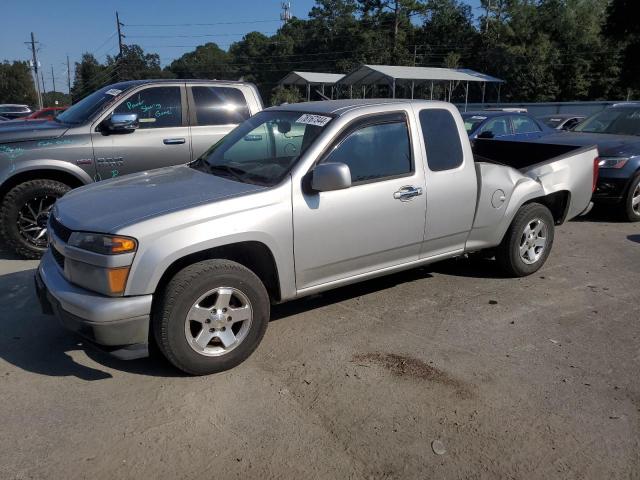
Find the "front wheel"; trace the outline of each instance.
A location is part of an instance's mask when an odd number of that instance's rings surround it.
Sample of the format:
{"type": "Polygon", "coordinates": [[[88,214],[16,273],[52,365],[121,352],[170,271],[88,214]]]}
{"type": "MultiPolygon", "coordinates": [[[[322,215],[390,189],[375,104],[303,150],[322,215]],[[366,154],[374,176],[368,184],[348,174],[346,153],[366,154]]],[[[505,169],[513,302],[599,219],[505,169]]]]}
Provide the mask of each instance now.
{"type": "Polygon", "coordinates": [[[186,267],[173,277],[162,292],[153,314],[153,330],[158,347],[171,363],[182,371],[194,375],[205,375],[230,369],[248,358],[260,342],[266,330],[270,314],[269,296],[262,282],[253,272],[238,263],[226,260],[206,260],[186,267]]]}
{"type": "Polygon", "coordinates": [[[624,200],[625,212],[626,219],[631,222],[636,222],[640,221],[640,176],[639,174],[632,182],[629,189],[627,194],[624,200]]]}
{"type": "Polygon", "coordinates": [[[542,267],[550,253],[554,238],[554,219],[548,208],[538,203],[529,203],[519,209],[496,252],[496,259],[507,275],[518,277],[530,275],[542,267]]]}
{"type": "Polygon", "coordinates": [[[17,254],[25,258],[37,259],[46,251],[48,243],[47,234],[47,224],[49,215],[54,203],[71,189],[68,185],[54,180],[44,179],[35,179],[20,184],[12,188],[4,197],[0,211],[0,231],[3,239],[17,254]]]}

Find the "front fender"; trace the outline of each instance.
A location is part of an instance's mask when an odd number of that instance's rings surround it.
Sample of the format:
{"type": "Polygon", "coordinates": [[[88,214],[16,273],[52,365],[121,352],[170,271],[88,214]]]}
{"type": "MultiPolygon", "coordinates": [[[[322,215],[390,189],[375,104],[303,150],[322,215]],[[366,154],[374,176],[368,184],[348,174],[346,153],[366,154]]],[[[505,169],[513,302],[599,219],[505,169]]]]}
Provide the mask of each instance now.
{"type": "Polygon", "coordinates": [[[63,172],[72,175],[80,182],[85,185],[94,182],[89,174],[76,165],[66,161],[51,159],[35,159],[33,160],[26,160],[18,162],[13,162],[9,165],[4,166],[0,171],[0,185],[11,179],[11,178],[26,172],[44,170],[51,170],[63,172]]]}
{"type": "Polygon", "coordinates": [[[139,240],[139,248],[132,265],[125,295],[140,295],[154,293],[162,276],[174,262],[189,255],[218,247],[249,241],[263,243],[270,251],[276,263],[282,299],[295,297],[295,282],[293,258],[293,235],[289,189],[285,184],[284,188],[265,191],[257,194],[201,206],[185,211],[171,213],[124,228],[116,233],[133,236],[139,240]]]}

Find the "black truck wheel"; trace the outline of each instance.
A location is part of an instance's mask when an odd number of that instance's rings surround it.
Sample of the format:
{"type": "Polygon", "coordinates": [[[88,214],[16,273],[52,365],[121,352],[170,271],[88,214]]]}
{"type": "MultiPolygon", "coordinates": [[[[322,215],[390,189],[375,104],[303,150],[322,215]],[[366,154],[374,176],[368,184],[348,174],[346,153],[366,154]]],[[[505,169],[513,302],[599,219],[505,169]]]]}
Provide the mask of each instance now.
{"type": "Polygon", "coordinates": [[[265,286],[253,272],[238,263],[226,260],[206,260],[189,266],[177,273],[164,288],[153,311],[152,326],[154,336],[160,350],[174,366],[189,374],[204,375],[223,371],[234,367],[249,357],[263,338],[270,317],[270,301],[265,286]]]}
{"type": "Polygon", "coordinates": [[[36,179],[24,182],[12,188],[5,196],[0,207],[0,234],[7,245],[19,255],[25,258],[32,259],[40,258],[47,248],[48,244],[46,228],[49,214],[56,200],[68,192],[72,188],[61,182],[48,179],[36,179]]]}
{"type": "Polygon", "coordinates": [[[530,203],[521,207],[515,216],[501,243],[496,251],[496,259],[505,273],[511,276],[520,277],[530,275],[542,267],[548,257],[551,250],[554,238],[554,218],[547,207],[538,203],[530,203]]]}

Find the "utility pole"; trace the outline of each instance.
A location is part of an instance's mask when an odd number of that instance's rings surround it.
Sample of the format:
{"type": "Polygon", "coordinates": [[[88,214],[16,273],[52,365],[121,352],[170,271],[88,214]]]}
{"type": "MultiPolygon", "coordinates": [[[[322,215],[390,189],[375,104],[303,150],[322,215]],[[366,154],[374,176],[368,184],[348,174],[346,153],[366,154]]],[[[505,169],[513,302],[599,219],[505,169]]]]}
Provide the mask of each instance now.
{"type": "Polygon", "coordinates": [[[70,70],[70,66],[69,57],[67,54],[66,58],[67,62],[67,74],[68,92],[70,100],[70,103],[72,103],[71,93],[71,89],[70,70]]]}
{"type": "Polygon", "coordinates": [[[43,105],[42,100],[42,95],[39,82],[38,75],[38,70],[39,66],[37,58],[36,49],[36,44],[40,42],[35,42],[35,37],[33,32],[31,32],[31,41],[24,43],[31,44],[32,56],[32,61],[34,72],[34,83],[36,87],[38,102],[39,109],[42,109],[43,105]]]}
{"type": "MultiPolygon", "coordinates": [[[[119,49],[119,53],[116,59],[116,67],[119,67],[121,64],[123,56],[123,39],[126,36],[122,33],[121,28],[125,25],[120,21],[118,12],[116,10],[116,18],[118,38],[119,49]]],[[[119,80],[121,76],[121,73],[118,68],[115,72],[116,78],[119,80]]]]}
{"type": "Polygon", "coordinates": [[[44,96],[46,93],[46,88],[44,78],[43,71],[44,70],[40,69],[40,73],[42,85],[42,95],[44,96]]]}
{"type": "Polygon", "coordinates": [[[118,13],[116,10],[116,18],[117,28],[119,47],[119,57],[122,57],[123,46],[123,42],[124,34],[122,34],[121,29],[124,25],[124,24],[120,22],[118,13]]]}
{"type": "Polygon", "coordinates": [[[53,92],[56,92],[55,81],[55,79],[53,65],[51,65],[51,72],[52,78],[53,92]]]}

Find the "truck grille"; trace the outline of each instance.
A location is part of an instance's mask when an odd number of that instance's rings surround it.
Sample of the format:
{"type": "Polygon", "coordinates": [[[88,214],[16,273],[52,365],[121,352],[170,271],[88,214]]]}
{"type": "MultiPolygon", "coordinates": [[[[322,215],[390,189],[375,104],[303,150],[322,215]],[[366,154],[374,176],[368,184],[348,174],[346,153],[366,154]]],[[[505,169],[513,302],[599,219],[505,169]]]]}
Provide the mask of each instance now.
{"type": "Polygon", "coordinates": [[[49,223],[50,227],[57,237],[64,241],[66,243],[69,239],[73,231],[63,225],[53,216],[50,216],[49,223]]]}

